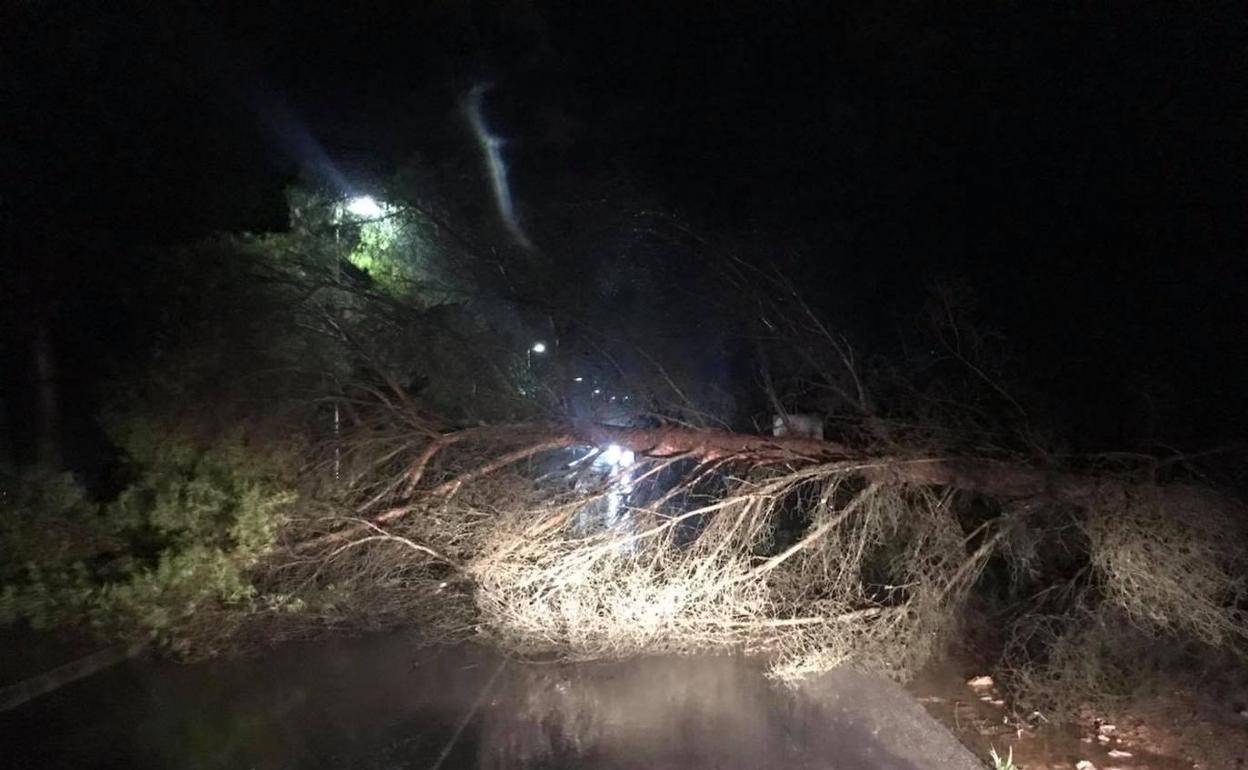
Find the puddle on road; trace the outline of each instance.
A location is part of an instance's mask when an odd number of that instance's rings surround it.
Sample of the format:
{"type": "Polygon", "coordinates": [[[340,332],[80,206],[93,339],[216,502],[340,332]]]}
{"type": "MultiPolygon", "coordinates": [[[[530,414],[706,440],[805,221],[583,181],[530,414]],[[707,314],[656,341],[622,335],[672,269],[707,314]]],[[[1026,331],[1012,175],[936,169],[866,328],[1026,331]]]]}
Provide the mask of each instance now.
{"type": "Polygon", "coordinates": [[[506,770],[528,768],[841,768],[893,770],[949,770],[978,767],[966,752],[899,690],[846,671],[800,693],[768,681],[758,663],[739,657],[654,657],[618,663],[565,665],[506,662],[478,647],[418,650],[407,635],[394,635],[287,645],[258,658],[187,665],[148,660],[133,660],[0,716],[0,765],[13,768],[98,767],[167,768],[472,768],[506,770]]]}

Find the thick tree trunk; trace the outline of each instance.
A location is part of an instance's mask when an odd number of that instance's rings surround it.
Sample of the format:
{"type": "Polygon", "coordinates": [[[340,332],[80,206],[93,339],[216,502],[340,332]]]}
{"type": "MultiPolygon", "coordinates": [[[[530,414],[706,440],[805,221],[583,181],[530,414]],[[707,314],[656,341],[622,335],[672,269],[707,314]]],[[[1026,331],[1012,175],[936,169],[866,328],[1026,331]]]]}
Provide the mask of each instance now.
{"type": "MultiPolygon", "coordinates": [[[[778,437],[684,428],[633,429],[598,425],[504,425],[446,434],[427,443],[402,479],[396,480],[390,491],[401,490],[397,505],[369,516],[368,522],[294,545],[295,551],[305,551],[344,539],[374,526],[392,523],[423,507],[428,500],[456,494],[462,486],[549,451],[579,446],[604,448],[613,445],[632,451],[637,457],[659,460],[687,459],[707,463],[737,462],[753,465],[786,465],[797,467],[831,463],[871,484],[906,484],[957,489],[980,494],[1005,502],[1059,503],[1085,507],[1121,501],[1133,495],[1155,494],[1158,486],[1151,480],[1057,472],[1053,469],[995,459],[873,453],[868,449],[857,449],[833,442],[799,437],[778,437]],[[441,452],[469,440],[480,454],[481,463],[433,486],[421,487],[427,468],[441,452]],[[497,442],[500,451],[492,455],[486,447],[497,442]]],[[[1165,496],[1176,500],[1196,493],[1192,488],[1166,487],[1165,496]]]]}
{"type": "Polygon", "coordinates": [[[45,320],[37,326],[32,343],[32,349],[36,406],[36,460],[41,467],[57,471],[62,467],[61,426],[58,387],[53,345],[48,325],[45,320]]]}
{"type": "Polygon", "coordinates": [[[857,470],[863,478],[872,481],[951,487],[977,492],[1001,499],[1028,499],[1046,497],[1059,501],[1082,505],[1103,495],[1121,494],[1128,485],[1118,479],[1057,472],[1047,469],[989,459],[884,455],[849,448],[837,443],[797,437],[777,437],[675,428],[637,430],[596,426],[576,433],[583,443],[601,445],[614,443],[646,457],[686,457],[707,461],[735,459],[760,464],[846,463],[858,466],[857,470]]]}
{"type": "Polygon", "coordinates": [[[9,402],[0,399],[0,464],[15,464],[16,458],[9,402]]]}

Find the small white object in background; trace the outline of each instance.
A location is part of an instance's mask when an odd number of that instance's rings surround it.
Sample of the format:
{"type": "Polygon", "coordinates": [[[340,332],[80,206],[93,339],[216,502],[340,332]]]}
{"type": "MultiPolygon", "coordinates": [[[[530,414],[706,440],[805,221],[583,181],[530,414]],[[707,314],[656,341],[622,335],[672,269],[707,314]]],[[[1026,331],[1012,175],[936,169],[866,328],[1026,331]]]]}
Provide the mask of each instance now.
{"type": "Polygon", "coordinates": [[[974,689],[986,688],[994,687],[994,681],[991,676],[985,675],[981,676],[975,677],[967,681],[967,685],[974,689]]]}
{"type": "Polygon", "coordinates": [[[1076,770],[1097,770],[1096,766],[1090,761],[1086,760],[1081,760],[1076,763],[1076,770]]]}
{"type": "Polygon", "coordinates": [[[781,415],[773,415],[773,437],[795,437],[822,440],[824,439],[824,420],[822,415],[809,413],[781,415]]]}

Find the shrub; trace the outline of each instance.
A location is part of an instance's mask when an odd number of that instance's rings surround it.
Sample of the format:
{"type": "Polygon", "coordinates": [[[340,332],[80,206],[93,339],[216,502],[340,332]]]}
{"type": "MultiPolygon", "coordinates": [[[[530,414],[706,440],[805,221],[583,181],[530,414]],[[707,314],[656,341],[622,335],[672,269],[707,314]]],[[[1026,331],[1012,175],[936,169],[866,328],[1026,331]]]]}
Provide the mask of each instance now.
{"type": "Polygon", "coordinates": [[[272,547],[295,494],[279,460],[248,446],[239,432],[204,443],[143,420],[131,419],[117,433],[130,463],[133,480],[109,504],[97,505],[67,476],[31,476],[16,479],[0,513],[0,537],[9,567],[4,570],[1,610],[6,620],[25,618],[36,627],[88,624],[109,638],[152,639],[183,652],[191,648],[189,631],[200,612],[222,610],[241,616],[254,607],[259,595],[249,573],[272,547]]]}

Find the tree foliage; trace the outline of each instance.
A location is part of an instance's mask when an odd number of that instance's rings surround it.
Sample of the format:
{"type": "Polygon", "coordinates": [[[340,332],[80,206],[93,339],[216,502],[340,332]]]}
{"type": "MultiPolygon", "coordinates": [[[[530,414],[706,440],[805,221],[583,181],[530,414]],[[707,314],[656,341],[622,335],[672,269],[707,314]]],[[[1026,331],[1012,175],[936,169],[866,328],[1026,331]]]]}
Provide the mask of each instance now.
{"type": "Polygon", "coordinates": [[[1182,639],[1184,644],[1243,651],[1241,504],[1188,470],[1147,457],[1073,457],[1053,453],[1040,417],[1015,396],[993,336],[974,326],[971,299],[954,287],[934,292],[917,356],[869,356],[807,303],[803,293],[780,274],[698,236],[684,220],[630,202],[546,213],[547,232],[590,223],[541,255],[467,234],[452,203],[392,200],[375,221],[345,219],[344,201],[319,193],[294,194],[289,232],[218,237],[178,252],[151,281],[161,306],[144,366],[116,380],[107,425],[125,461],[113,494],[90,497],[68,477],[8,474],[3,502],[4,614],[40,625],[88,622],[105,635],[157,640],[183,653],[210,654],[232,644],[335,629],[418,623],[438,637],[485,637],[512,650],[584,658],[740,646],[770,656],[774,675],[790,680],[848,662],[903,677],[911,674],[978,611],[998,627],[1013,680],[1039,691],[1091,671],[1120,671],[1121,650],[1101,632],[1126,619],[1142,638],[1182,639]],[[828,417],[829,441],[757,435],[771,413],[813,411],[828,417]]]}
{"type": "Polygon", "coordinates": [[[288,477],[270,456],[249,449],[236,432],[205,445],[169,427],[137,419],[126,422],[118,441],[125,451],[133,478],[116,499],[103,504],[89,502],[83,490],[65,475],[9,477],[5,484],[11,491],[4,506],[4,608],[6,618],[25,617],[36,627],[88,624],[109,637],[151,638],[178,648],[185,648],[187,628],[197,622],[197,614],[220,607],[244,607],[260,600],[249,578],[250,570],[272,549],[286,512],[297,497],[288,477]]]}

